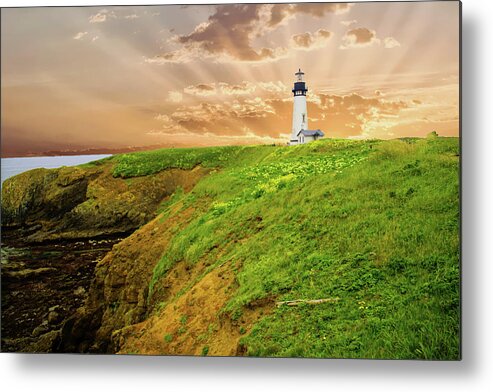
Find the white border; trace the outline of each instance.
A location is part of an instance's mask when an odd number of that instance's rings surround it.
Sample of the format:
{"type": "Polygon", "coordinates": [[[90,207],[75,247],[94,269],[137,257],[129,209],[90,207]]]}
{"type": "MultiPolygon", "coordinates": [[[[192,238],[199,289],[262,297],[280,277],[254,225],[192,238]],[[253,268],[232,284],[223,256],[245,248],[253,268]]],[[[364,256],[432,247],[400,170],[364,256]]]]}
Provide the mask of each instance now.
{"type": "MultiPolygon", "coordinates": [[[[493,68],[491,49],[493,4],[492,0],[463,0],[463,105],[462,118],[463,200],[463,361],[457,362],[323,360],[226,358],[89,356],[77,355],[42,355],[0,354],[0,384],[4,391],[133,391],[222,391],[235,392],[264,390],[275,391],[413,391],[486,391],[493,387],[492,367],[493,357],[493,307],[492,302],[493,254],[491,250],[492,236],[493,164],[492,78],[493,68]]],[[[166,4],[170,1],[99,1],[0,0],[0,6],[83,5],[166,4]]],[[[209,3],[206,1],[183,1],[178,3],[209,3]]]]}

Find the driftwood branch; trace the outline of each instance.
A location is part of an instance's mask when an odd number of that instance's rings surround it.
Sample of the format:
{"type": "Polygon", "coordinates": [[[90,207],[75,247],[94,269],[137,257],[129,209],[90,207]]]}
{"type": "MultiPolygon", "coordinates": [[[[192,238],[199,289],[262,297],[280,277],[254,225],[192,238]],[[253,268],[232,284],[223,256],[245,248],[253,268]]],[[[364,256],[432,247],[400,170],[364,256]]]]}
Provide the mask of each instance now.
{"type": "Polygon", "coordinates": [[[304,303],[312,305],[316,305],[318,304],[330,302],[330,303],[334,303],[339,301],[339,300],[338,296],[334,298],[314,299],[310,300],[305,300],[301,299],[288,301],[282,301],[276,302],[276,305],[279,306],[285,305],[290,306],[296,306],[304,303]]]}

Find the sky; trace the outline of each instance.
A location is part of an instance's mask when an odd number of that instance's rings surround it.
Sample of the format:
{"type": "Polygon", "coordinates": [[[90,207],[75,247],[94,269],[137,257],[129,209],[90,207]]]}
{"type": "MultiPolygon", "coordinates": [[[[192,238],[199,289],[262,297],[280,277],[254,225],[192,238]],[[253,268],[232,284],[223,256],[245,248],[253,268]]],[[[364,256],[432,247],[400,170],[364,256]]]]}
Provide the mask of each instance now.
{"type": "Polygon", "coordinates": [[[459,136],[459,3],[455,1],[430,2],[250,4],[21,8],[4,8],[1,12],[1,156],[39,153],[50,150],[160,146],[173,147],[287,142],[291,131],[294,73],[300,68],[304,71],[308,89],[308,127],[325,131],[326,137],[343,138],[394,138],[408,136],[424,136],[433,130],[444,136],[459,136]]]}

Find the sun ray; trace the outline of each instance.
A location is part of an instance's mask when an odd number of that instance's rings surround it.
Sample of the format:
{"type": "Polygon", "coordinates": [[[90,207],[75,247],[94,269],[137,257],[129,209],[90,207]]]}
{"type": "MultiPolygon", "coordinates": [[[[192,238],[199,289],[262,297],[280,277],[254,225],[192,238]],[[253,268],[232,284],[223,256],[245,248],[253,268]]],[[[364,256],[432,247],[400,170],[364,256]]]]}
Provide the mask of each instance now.
{"type": "MultiPolygon", "coordinates": [[[[208,118],[200,123],[190,121],[187,133],[196,135],[197,141],[213,143],[219,142],[212,135],[230,132],[229,138],[222,136],[221,143],[226,141],[242,143],[250,132],[261,139],[289,133],[292,104],[291,84],[296,70],[301,67],[306,73],[308,89],[308,113],[312,112],[314,121],[330,135],[346,137],[371,125],[379,137],[422,134],[439,122],[448,134],[458,133],[458,6],[453,2],[388,3],[359,3],[342,13],[316,11],[316,7],[326,7],[323,3],[303,10],[284,4],[286,13],[279,21],[268,27],[272,6],[249,5],[262,13],[246,12],[243,21],[230,14],[241,10],[232,5],[219,11],[216,5],[200,6],[106,7],[108,16],[92,24],[90,18],[105,7],[85,8],[34,9],[26,14],[21,8],[2,12],[2,109],[9,113],[2,118],[3,132],[13,140],[20,133],[55,143],[64,138],[82,144],[90,133],[96,143],[151,145],[170,139],[169,133],[160,139],[163,123],[155,118],[161,115],[173,120],[177,115],[193,117],[209,106],[208,118]],[[324,46],[294,48],[292,36],[302,34],[314,35],[320,28],[332,33],[324,46]],[[192,94],[188,86],[215,85],[214,95],[192,94]],[[357,29],[372,39],[356,43],[347,39],[349,32],[357,29]],[[248,82],[249,92],[224,93],[221,82],[231,88],[248,82]],[[379,105],[401,105],[390,117],[379,111],[379,105]],[[203,33],[205,23],[215,23],[214,30],[203,33]],[[326,99],[337,100],[342,106],[331,106],[326,99]],[[189,37],[181,41],[169,41],[174,36],[189,37]],[[347,26],[340,23],[345,20],[357,21],[347,26]],[[251,107],[263,114],[249,113],[251,107]],[[56,110],[63,103],[63,114],[56,110]],[[397,124],[388,132],[391,122],[397,124]],[[21,18],[25,23],[14,23],[21,18]]],[[[180,132],[185,123],[175,123],[176,132],[180,132]]],[[[193,144],[190,134],[185,140],[193,144]]]]}

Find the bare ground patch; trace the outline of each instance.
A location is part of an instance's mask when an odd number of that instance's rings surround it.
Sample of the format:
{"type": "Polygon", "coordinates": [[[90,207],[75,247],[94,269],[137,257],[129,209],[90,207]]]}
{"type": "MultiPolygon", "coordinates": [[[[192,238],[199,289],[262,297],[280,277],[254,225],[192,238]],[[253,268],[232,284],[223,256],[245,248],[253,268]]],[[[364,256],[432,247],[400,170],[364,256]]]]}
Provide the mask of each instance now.
{"type": "MultiPolygon", "coordinates": [[[[113,340],[119,348],[119,354],[134,353],[152,355],[214,355],[219,356],[242,355],[242,350],[239,344],[241,336],[248,333],[255,322],[264,314],[268,313],[272,307],[272,302],[246,309],[240,317],[233,321],[228,314],[220,312],[236,289],[235,276],[229,262],[224,264],[208,272],[185,293],[174,297],[155,315],[143,322],[117,331],[113,335],[113,340]]],[[[194,268],[198,270],[185,275],[199,275],[205,266],[199,264],[194,268]]],[[[183,286],[184,279],[178,278],[176,282],[178,286],[171,291],[178,292],[177,288],[183,286]]],[[[173,270],[168,275],[168,281],[173,282],[173,270]]],[[[179,271],[185,267],[174,266],[174,273],[179,271]]]]}

